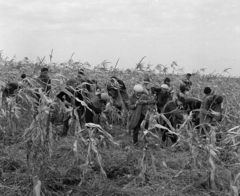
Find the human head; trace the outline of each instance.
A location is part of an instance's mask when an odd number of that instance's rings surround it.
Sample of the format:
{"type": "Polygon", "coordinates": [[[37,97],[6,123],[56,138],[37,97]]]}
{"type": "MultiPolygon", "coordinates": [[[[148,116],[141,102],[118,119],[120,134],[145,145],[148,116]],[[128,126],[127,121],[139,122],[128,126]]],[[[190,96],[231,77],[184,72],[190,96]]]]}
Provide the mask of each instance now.
{"type": "Polygon", "coordinates": [[[205,87],[204,90],[204,94],[208,95],[211,94],[211,88],[209,87],[205,87]]]}
{"type": "Polygon", "coordinates": [[[49,71],[47,67],[45,67],[41,69],[41,76],[43,76],[47,77],[48,75],[48,71],[49,71]]]}
{"type": "Polygon", "coordinates": [[[119,79],[117,77],[113,76],[110,78],[110,82],[109,80],[108,85],[112,88],[117,90],[121,89],[122,86],[120,85],[118,81],[119,79]]]}
{"type": "Polygon", "coordinates": [[[135,85],[133,89],[134,89],[134,92],[137,98],[140,98],[142,94],[143,90],[143,87],[141,85],[137,84],[138,85],[135,85]]]}
{"type": "Polygon", "coordinates": [[[169,88],[167,84],[162,84],[161,87],[161,91],[163,92],[167,92],[169,88]]]}
{"type": "Polygon", "coordinates": [[[146,84],[146,86],[150,83],[150,79],[148,77],[143,79],[145,80],[143,82],[145,86],[146,84]]]}
{"type": "Polygon", "coordinates": [[[186,88],[185,84],[181,84],[180,87],[180,89],[181,93],[185,93],[186,89],[186,88]]]}
{"type": "Polygon", "coordinates": [[[223,101],[223,97],[218,95],[214,96],[214,102],[217,104],[221,104],[223,101]]]}
{"type": "Polygon", "coordinates": [[[23,73],[21,76],[22,79],[25,79],[26,78],[26,74],[23,73]]]}
{"type": "Polygon", "coordinates": [[[191,74],[189,73],[187,73],[186,78],[189,80],[191,78],[191,74]]]}
{"type": "Polygon", "coordinates": [[[164,84],[170,85],[170,78],[166,77],[164,80],[164,84]]]}
{"type": "Polygon", "coordinates": [[[102,100],[107,102],[108,100],[109,102],[109,97],[107,93],[101,93],[101,98],[102,100]]]}

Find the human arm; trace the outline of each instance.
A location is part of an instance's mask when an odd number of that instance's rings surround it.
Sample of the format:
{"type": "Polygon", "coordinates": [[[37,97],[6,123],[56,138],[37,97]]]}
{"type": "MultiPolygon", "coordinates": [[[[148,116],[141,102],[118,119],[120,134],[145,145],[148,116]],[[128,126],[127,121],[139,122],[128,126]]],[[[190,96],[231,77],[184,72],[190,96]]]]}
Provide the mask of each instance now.
{"type": "Polygon", "coordinates": [[[134,99],[135,98],[131,97],[130,98],[128,102],[128,106],[130,110],[135,110],[139,104],[139,101],[134,99]]]}
{"type": "Polygon", "coordinates": [[[51,79],[49,78],[46,85],[46,92],[49,92],[51,89],[51,79]]]}
{"type": "Polygon", "coordinates": [[[156,104],[157,102],[157,101],[153,99],[149,99],[148,96],[144,95],[143,98],[142,96],[140,101],[139,99],[139,104],[141,105],[145,105],[156,104]]]}

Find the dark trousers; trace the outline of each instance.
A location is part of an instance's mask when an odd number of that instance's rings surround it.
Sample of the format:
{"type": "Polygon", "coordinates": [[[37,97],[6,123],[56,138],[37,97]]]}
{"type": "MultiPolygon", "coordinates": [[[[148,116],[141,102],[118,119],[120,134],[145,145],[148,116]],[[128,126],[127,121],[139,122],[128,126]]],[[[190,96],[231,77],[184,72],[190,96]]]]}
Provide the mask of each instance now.
{"type": "MultiPolygon", "coordinates": [[[[136,146],[138,142],[138,135],[142,121],[146,118],[145,117],[141,112],[141,116],[139,121],[137,125],[133,130],[133,142],[136,146]]],[[[148,120],[145,125],[145,129],[149,128],[148,127],[148,120]]]]}
{"type": "MultiPolygon", "coordinates": [[[[68,117],[64,118],[63,123],[63,128],[61,136],[62,134],[62,136],[66,136],[68,132],[69,128],[69,121],[71,117],[70,114],[68,117]]],[[[77,112],[79,119],[80,124],[81,122],[81,118],[80,120],[82,112],[79,110],[77,110],[77,112]]]]}
{"type": "Polygon", "coordinates": [[[63,127],[62,136],[66,136],[68,132],[69,128],[69,121],[71,117],[69,116],[68,118],[64,119],[63,123],[63,127]]]}
{"type": "MultiPolygon", "coordinates": [[[[164,129],[162,131],[162,141],[165,142],[168,136],[170,138],[173,144],[177,142],[178,138],[178,136],[174,134],[169,134],[169,131],[164,129]]],[[[170,122],[173,127],[176,128],[179,121],[178,120],[177,116],[176,116],[170,115],[172,116],[167,116],[167,118],[170,122]]],[[[163,125],[164,126],[170,129],[170,128],[166,122],[164,122],[163,125]]]]}
{"type": "Polygon", "coordinates": [[[92,123],[99,124],[99,122],[98,115],[95,116],[89,109],[86,109],[85,119],[86,123],[92,123]]]}
{"type": "Polygon", "coordinates": [[[165,142],[168,136],[170,138],[173,144],[177,142],[178,138],[178,136],[174,134],[168,134],[168,131],[167,130],[163,130],[162,135],[162,141],[165,142]]]}

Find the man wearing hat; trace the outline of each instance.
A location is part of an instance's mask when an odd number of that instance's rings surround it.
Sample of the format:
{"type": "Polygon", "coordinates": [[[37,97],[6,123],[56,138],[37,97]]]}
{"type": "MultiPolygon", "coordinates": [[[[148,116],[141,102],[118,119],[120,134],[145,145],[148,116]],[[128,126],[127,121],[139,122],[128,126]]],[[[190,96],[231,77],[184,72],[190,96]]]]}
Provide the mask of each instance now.
{"type": "Polygon", "coordinates": [[[169,88],[167,84],[162,84],[160,88],[154,87],[151,88],[152,93],[155,94],[156,94],[156,98],[158,111],[160,114],[163,107],[170,99],[170,94],[168,90],[169,90],[169,88]]]}
{"type": "MultiPolygon", "coordinates": [[[[133,130],[133,142],[136,147],[138,144],[138,136],[141,126],[142,121],[145,119],[148,109],[148,105],[155,104],[156,104],[156,101],[148,98],[150,97],[143,93],[144,89],[141,84],[138,84],[133,87],[134,92],[130,98],[129,101],[129,105],[130,113],[129,118],[128,129],[129,131],[133,130]]],[[[148,127],[148,123],[145,124],[145,129],[149,128],[148,127]]]]}

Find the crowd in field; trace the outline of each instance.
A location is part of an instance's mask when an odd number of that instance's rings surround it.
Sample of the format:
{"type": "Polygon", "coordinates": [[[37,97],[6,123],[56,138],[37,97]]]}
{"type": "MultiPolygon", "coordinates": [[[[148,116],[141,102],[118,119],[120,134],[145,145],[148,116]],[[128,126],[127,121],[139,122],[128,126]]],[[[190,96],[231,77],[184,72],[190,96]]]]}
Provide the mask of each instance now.
{"type": "MultiPolygon", "coordinates": [[[[147,77],[141,82],[133,87],[134,91],[132,95],[128,95],[128,90],[122,80],[114,76],[109,79],[106,88],[99,85],[97,80],[90,80],[83,69],[79,69],[76,77],[68,80],[60,92],[56,96],[63,104],[66,108],[73,107],[77,107],[77,113],[80,124],[87,123],[94,123],[99,124],[100,120],[99,116],[104,113],[107,117],[109,106],[114,106],[121,116],[122,111],[128,111],[127,128],[130,134],[132,134],[134,145],[138,145],[138,136],[141,124],[146,119],[145,129],[148,129],[149,123],[148,124],[147,114],[151,105],[155,108],[157,112],[163,114],[170,122],[172,127],[176,128],[184,122],[184,114],[192,114],[191,122],[198,127],[200,133],[204,135],[209,131],[211,126],[214,126],[222,120],[222,106],[223,99],[221,95],[216,95],[209,87],[205,87],[203,93],[204,95],[202,100],[189,96],[189,92],[192,87],[191,74],[187,74],[182,80],[177,89],[173,88],[170,78],[166,77],[162,83],[157,86],[148,87],[151,79],[147,77]],[[83,101],[88,104],[84,106],[83,101]]],[[[48,68],[42,68],[40,76],[36,80],[41,87],[41,91],[48,97],[51,91],[51,79],[48,74],[48,68]]],[[[22,79],[21,84],[17,82],[9,83],[3,90],[3,97],[13,96],[22,84],[31,86],[26,75],[22,74],[22,79]]],[[[63,119],[63,129],[60,135],[66,136],[69,129],[70,114],[66,112],[63,119]]],[[[37,101],[35,104],[35,117],[38,112],[37,108],[42,99],[39,93],[39,88],[34,89],[34,96],[37,101]]],[[[177,136],[173,134],[169,134],[165,129],[162,134],[162,140],[165,141],[168,135],[174,144],[177,140],[177,136]]],[[[169,124],[163,119],[158,119],[158,123],[169,128],[169,124]]]]}

